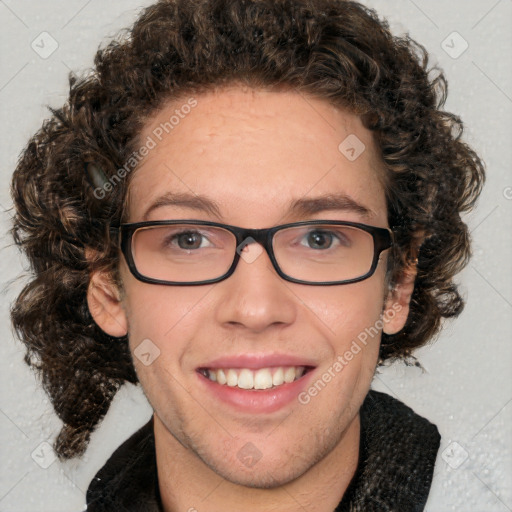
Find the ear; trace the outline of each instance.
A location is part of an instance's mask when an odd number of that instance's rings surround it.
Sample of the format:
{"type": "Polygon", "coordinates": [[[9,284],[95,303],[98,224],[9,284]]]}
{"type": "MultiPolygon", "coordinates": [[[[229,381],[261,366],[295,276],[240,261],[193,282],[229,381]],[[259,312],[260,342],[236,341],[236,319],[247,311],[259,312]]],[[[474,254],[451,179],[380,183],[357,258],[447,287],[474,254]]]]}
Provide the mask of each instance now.
{"type": "Polygon", "coordinates": [[[417,272],[416,264],[417,260],[412,263],[402,272],[400,280],[389,293],[386,299],[385,307],[383,313],[383,320],[384,324],[383,329],[384,333],[390,335],[398,333],[405,325],[409,313],[411,297],[414,289],[414,284],[417,272]]]}
{"type": "MultiPolygon", "coordinates": [[[[106,333],[114,337],[121,337],[126,335],[128,331],[128,324],[125,311],[122,305],[120,294],[118,287],[113,281],[110,275],[103,271],[98,270],[92,272],[90,276],[90,280],[87,292],[87,301],[90,312],[96,324],[106,333]]],[[[86,258],[90,259],[92,252],[86,249],[86,258]]]]}

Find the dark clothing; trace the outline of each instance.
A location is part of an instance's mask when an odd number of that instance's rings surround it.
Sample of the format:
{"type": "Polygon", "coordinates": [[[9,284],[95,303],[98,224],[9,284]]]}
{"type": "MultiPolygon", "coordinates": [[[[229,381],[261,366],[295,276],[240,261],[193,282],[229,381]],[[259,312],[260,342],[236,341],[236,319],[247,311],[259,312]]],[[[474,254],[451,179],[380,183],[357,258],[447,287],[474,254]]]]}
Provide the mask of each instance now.
{"type": "MultiPolygon", "coordinates": [[[[416,414],[406,405],[386,394],[370,390],[360,410],[361,422],[361,435],[359,463],[355,474],[339,505],[334,512],[419,512],[423,510],[429,493],[436,456],[440,445],[440,436],[435,425],[416,414]]],[[[87,512],[162,512],[158,487],[153,426],[152,419],[118,448],[91,482],[87,492],[87,512]]]]}

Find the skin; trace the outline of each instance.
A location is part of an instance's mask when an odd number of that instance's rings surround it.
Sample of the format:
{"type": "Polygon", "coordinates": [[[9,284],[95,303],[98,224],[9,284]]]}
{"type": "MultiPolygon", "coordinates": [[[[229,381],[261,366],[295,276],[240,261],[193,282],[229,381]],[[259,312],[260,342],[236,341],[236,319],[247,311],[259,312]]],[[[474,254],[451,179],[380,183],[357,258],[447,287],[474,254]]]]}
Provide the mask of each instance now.
{"type": "MultiPolygon", "coordinates": [[[[390,294],[385,282],[387,251],[382,254],[375,274],[362,282],[339,286],[310,286],[286,282],[276,274],[265,251],[251,263],[241,260],[232,277],[213,285],[177,287],[141,283],[131,275],[123,258],[120,263],[123,290],[117,289],[108,276],[98,272],[92,275],[88,293],[89,306],[99,327],[115,337],[128,333],[132,351],[147,337],[160,349],[160,355],[148,367],[133,357],[140,383],[154,410],[158,474],[165,511],[197,509],[213,512],[231,510],[270,511],[332,511],[341,499],[357,467],[360,424],[358,412],[370,386],[378,358],[380,335],[374,337],[306,406],[297,401],[274,413],[257,415],[238,412],[201,392],[195,369],[201,364],[223,355],[281,352],[314,360],[316,377],[320,377],[366,328],[374,325],[382,313],[400,305],[400,310],[385,322],[384,331],[392,335],[404,326],[414,282],[414,269],[408,271],[390,294]],[[237,451],[249,441],[263,454],[260,460],[249,469],[237,458],[237,451]]],[[[218,203],[221,216],[180,206],[163,206],[152,211],[147,219],[196,219],[211,220],[255,229],[308,219],[348,220],[388,228],[384,189],[380,179],[382,170],[371,132],[365,129],[358,117],[318,99],[290,91],[270,92],[233,86],[196,96],[198,104],[148,155],[131,178],[128,207],[128,221],[141,221],[147,206],[166,191],[200,193],[218,203]],[[288,205],[294,199],[344,193],[371,211],[369,218],[356,211],[337,210],[320,212],[305,217],[289,214],[288,205]],[[355,134],[367,149],[352,163],[337,148],[349,134],[355,134]]],[[[170,101],[147,122],[139,138],[143,141],[184,102],[170,101]]]]}

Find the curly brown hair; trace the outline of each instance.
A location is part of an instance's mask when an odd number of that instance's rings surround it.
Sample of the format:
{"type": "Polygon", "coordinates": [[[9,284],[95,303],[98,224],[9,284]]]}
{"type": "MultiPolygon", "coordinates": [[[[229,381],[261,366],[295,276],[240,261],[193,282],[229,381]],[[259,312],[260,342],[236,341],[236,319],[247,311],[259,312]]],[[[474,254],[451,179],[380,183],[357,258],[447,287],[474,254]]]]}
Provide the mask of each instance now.
{"type": "Polygon", "coordinates": [[[168,99],[236,83],[256,88],[286,88],[317,97],[355,113],[374,134],[386,173],[386,194],[390,224],[397,239],[388,274],[394,283],[406,266],[417,258],[417,276],[406,327],[395,335],[382,334],[381,361],[409,357],[412,351],[437,335],[442,319],[458,315],[464,305],[453,279],[470,258],[469,230],[459,215],[473,207],[484,181],[484,165],[474,151],[461,140],[463,125],[458,117],[442,110],[448,87],[441,70],[428,68],[428,52],[408,36],[394,37],[374,11],[349,0],[162,0],[143,10],[132,29],[97,52],[93,70],[79,79],[71,74],[69,99],[47,119],[22,152],[13,177],[12,194],[16,211],[12,231],[16,244],[28,255],[33,276],[12,306],[12,320],[17,334],[27,347],[25,361],[37,371],[63,425],[54,447],[61,460],[83,454],[91,434],[107,411],[116,392],[125,381],[137,383],[127,339],[110,337],[94,323],[85,299],[91,270],[107,269],[116,281],[120,253],[109,228],[123,221],[129,177],[117,184],[105,199],[97,199],[85,168],[92,161],[109,180],[133,153],[144,122],[168,99]],[[95,261],[87,261],[85,248],[95,249],[95,261]]]}

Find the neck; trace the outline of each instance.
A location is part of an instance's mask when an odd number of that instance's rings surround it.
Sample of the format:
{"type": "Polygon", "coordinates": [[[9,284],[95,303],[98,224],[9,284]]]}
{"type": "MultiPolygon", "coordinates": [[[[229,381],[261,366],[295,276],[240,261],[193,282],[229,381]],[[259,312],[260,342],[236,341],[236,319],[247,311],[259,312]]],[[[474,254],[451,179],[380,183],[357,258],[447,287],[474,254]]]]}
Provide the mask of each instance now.
{"type": "Polygon", "coordinates": [[[266,512],[274,510],[281,512],[332,512],[339,504],[357,468],[359,454],[360,420],[358,413],[346,429],[337,445],[324,457],[297,478],[282,486],[274,488],[253,488],[240,485],[227,480],[210,469],[195,453],[178,442],[155,414],[154,419],[155,443],[160,494],[164,512],[193,511],[225,512],[227,510],[247,510],[247,504],[251,504],[251,512],[266,512]]]}

